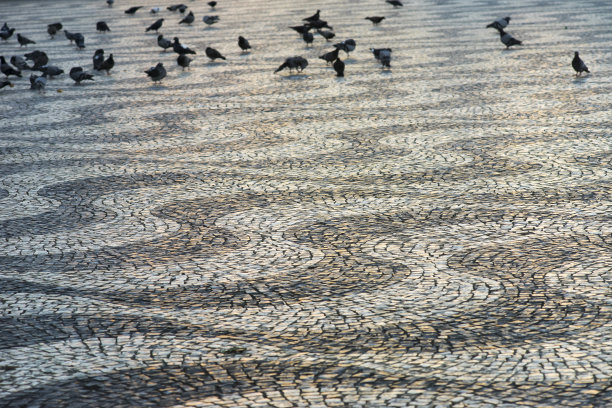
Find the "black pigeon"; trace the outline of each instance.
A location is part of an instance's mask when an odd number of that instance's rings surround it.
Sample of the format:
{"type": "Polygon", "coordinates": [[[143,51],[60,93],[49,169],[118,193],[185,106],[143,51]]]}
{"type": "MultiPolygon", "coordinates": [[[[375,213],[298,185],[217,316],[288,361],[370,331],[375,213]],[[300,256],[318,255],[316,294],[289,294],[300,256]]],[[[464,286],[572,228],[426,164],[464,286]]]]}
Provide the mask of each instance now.
{"type": "Polygon", "coordinates": [[[572,61],[572,66],[573,68],[576,72],[576,76],[580,76],[582,72],[590,73],[590,72],[586,65],[583,61],[579,56],[579,52],[577,50],[574,55],[574,57],[572,61]]]}
{"type": "Polygon", "coordinates": [[[290,28],[297,32],[298,34],[303,35],[304,33],[309,31],[312,27],[308,25],[302,25],[300,26],[292,26],[288,28],[290,28]]]}
{"type": "Polygon", "coordinates": [[[14,87],[14,84],[7,80],[0,80],[0,89],[1,89],[7,86],[14,87]]]}
{"type": "Polygon", "coordinates": [[[334,62],[338,57],[339,49],[337,48],[333,49],[335,50],[326,53],[318,57],[321,59],[325,60],[327,64],[334,62]]]}
{"type": "Polygon", "coordinates": [[[100,21],[96,23],[96,27],[97,31],[102,32],[107,32],[111,31],[106,22],[104,21],[100,21]]]}
{"type": "Polygon", "coordinates": [[[219,20],[219,16],[215,16],[217,15],[213,16],[204,16],[202,21],[208,25],[211,25],[217,23],[219,20]]]}
{"type": "Polygon", "coordinates": [[[161,33],[159,36],[158,34],[157,42],[158,46],[159,46],[164,49],[164,51],[173,46],[173,44],[170,40],[163,38],[163,36],[161,33]]]}
{"type": "Polygon", "coordinates": [[[51,38],[53,38],[56,33],[61,30],[62,30],[63,26],[61,23],[51,23],[53,24],[48,24],[47,29],[47,31],[51,38]]]}
{"type": "Polygon", "coordinates": [[[38,50],[35,50],[30,53],[24,54],[25,59],[28,60],[33,61],[34,63],[32,70],[40,70],[40,68],[48,64],[49,60],[47,55],[43,52],[38,50]]]}
{"type": "Polygon", "coordinates": [[[302,36],[302,37],[304,41],[308,45],[312,45],[314,38],[313,34],[309,32],[305,32],[302,36]]]}
{"type": "Polygon", "coordinates": [[[60,75],[64,73],[64,70],[56,66],[52,65],[46,65],[42,67],[41,66],[40,70],[43,74],[43,76],[52,78],[52,77],[60,75]]]}
{"type": "Polygon", "coordinates": [[[97,49],[94,54],[93,59],[93,66],[94,70],[100,71],[103,63],[104,61],[104,50],[102,49],[97,49]]]}
{"type": "Polygon", "coordinates": [[[337,77],[344,77],[344,75],[345,63],[341,60],[338,58],[337,58],[334,63],[333,66],[334,69],[337,77]]]}
{"type": "Polygon", "coordinates": [[[238,41],[238,45],[241,49],[244,52],[248,52],[248,50],[252,48],[249,43],[249,41],[245,38],[241,36],[239,36],[238,41]]]}
{"type": "Polygon", "coordinates": [[[65,37],[71,42],[69,43],[73,43],[74,39],[74,34],[68,31],[69,30],[64,30],[65,37]]]}
{"type": "Polygon", "coordinates": [[[178,54],[196,54],[196,52],[187,47],[180,44],[178,37],[174,37],[174,41],[172,45],[173,47],[174,52],[178,54]]]}
{"type": "Polygon", "coordinates": [[[386,67],[390,68],[391,54],[392,50],[389,48],[382,48],[378,49],[372,48],[370,49],[373,53],[375,58],[380,61],[384,69],[384,67],[386,67]]]}
{"type": "Polygon", "coordinates": [[[105,71],[107,75],[110,75],[110,71],[114,66],[114,60],[112,52],[106,60],[105,59],[100,68],[100,70],[101,70],[105,71]]]}
{"type": "Polygon", "coordinates": [[[286,59],[284,63],[279,66],[274,72],[274,74],[286,68],[289,68],[291,74],[293,68],[300,72],[308,66],[308,61],[304,58],[300,56],[295,56],[286,59]]]}
{"type": "Polygon", "coordinates": [[[106,0],[107,3],[109,7],[113,7],[112,6],[114,2],[114,0],[106,0]]]}
{"type": "Polygon", "coordinates": [[[0,38],[2,38],[2,40],[8,40],[13,34],[15,30],[15,28],[10,28],[12,29],[4,30],[0,31],[0,38]]]}
{"type": "Polygon", "coordinates": [[[0,31],[8,31],[9,29],[8,23],[6,21],[1,28],[0,26],[0,31]]]}
{"type": "Polygon", "coordinates": [[[187,6],[183,4],[175,4],[177,5],[172,5],[167,7],[167,10],[172,11],[176,11],[183,7],[185,7],[186,9],[187,6]]]}
{"type": "Polygon", "coordinates": [[[369,20],[375,25],[377,25],[385,19],[387,17],[381,16],[372,16],[370,17],[366,17],[365,19],[369,20]]]}
{"type": "Polygon", "coordinates": [[[125,14],[135,14],[137,10],[138,10],[143,7],[141,6],[136,6],[132,7],[128,8],[130,9],[125,10],[125,14]]]}
{"type": "Polygon", "coordinates": [[[178,9],[178,10],[181,14],[185,12],[188,7],[189,6],[183,5],[181,5],[178,9]]]}
{"type": "Polygon", "coordinates": [[[319,29],[319,30],[316,31],[327,40],[325,41],[328,41],[333,38],[335,37],[335,33],[334,33],[331,31],[324,31],[319,29]]]}
{"type": "Polygon", "coordinates": [[[18,33],[17,35],[17,39],[20,45],[20,47],[22,46],[26,46],[29,44],[36,44],[35,42],[22,35],[18,33]]]}
{"type": "Polygon", "coordinates": [[[499,29],[500,38],[501,42],[505,45],[507,49],[512,46],[515,45],[522,45],[522,41],[516,39],[511,35],[510,34],[505,32],[503,29],[499,29]]]}
{"type": "Polygon", "coordinates": [[[12,56],[10,59],[10,63],[14,66],[21,71],[26,70],[32,70],[32,67],[28,66],[24,58],[19,56],[12,56]]]}
{"type": "Polygon", "coordinates": [[[217,1],[211,1],[207,3],[211,8],[215,8],[216,4],[217,6],[217,1]]]}
{"type": "Polygon", "coordinates": [[[398,0],[386,0],[387,3],[393,5],[395,9],[396,8],[399,7],[403,7],[403,4],[398,0]]]}
{"type": "Polygon", "coordinates": [[[148,70],[144,71],[154,82],[160,82],[166,75],[166,71],[162,63],[160,62],[154,67],[149,68],[148,70]]]}
{"type": "Polygon", "coordinates": [[[19,77],[23,77],[22,76],[20,71],[15,69],[9,65],[6,61],[4,56],[0,56],[0,70],[7,78],[11,75],[19,77]]]}
{"type": "Polygon", "coordinates": [[[333,28],[327,24],[327,21],[321,20],[318,20],[314,21],[310,21],[308,25],[312,28],[317,29],[328,28],[329,30],[333,30],[333,28]]]}
{"type": "Polygon", "coordinates": [[[162,25],[164,20],[165,19],[161,18],[157,20],[146,29],[145,32],[147,32],[151,30],[155,30],[157,32],[159,28],[161,28],[162,25]]]}
{"type": "Polygon", "coordinates": [[[72,67],[69,73],[70,76],[75,82],[78,86],[83,80],[92,80],[93,82],[93,75],[88,73],[84,72],[82,67],[72,67]]]}
{"type": "Polygon", "coordinates": [[[505,17],[503,18],[499,18],[497,19],[493,22],[487,25],[486,28],[492,28],[499,29],[497,30],[503,29],[508,25],[511,18],[509,17],[505,17]]]}
{"type": "Polygon", "coordinates": [[[216,59],[221,59],[226,60],[226,59],[220,52],[213,48],[209,47],[208,46],[205,50],[206,55],[213,61],[216,59]]]}
{"type": "Polygon", "coordinates": [[[303,19],[303,21],[306,21],[311,22],[316,21],[320,19],[320,10],[317,10],[316,13],[309,17],[303,19]]]}
{"type": "Polygon", "coordinates": [[[192,11],[191,10],[189,14],[182,19],[179,23],[180,24],[187,24],[189,25],[193,23],[195,18],[194,19],[194,15],[192,11]]]}
{"type": "Polygon", "coordinates": [[[34,74],[31,74],[30,78],[31,90],[36,90],[42,93],[43,93],[47,83],[47,80],[45,76],[38,76],[34,74]]]}
{"type": "Polygon", "coordinates": [[[188,57],[188,56],[184,54],[180,54],[177,58],[177,64],[183,68],[183,72],[184,71],[186,67],[187,69],[192,61],[192,59],[188,57]]]}
{"type": "Polygon", "coordinates": [[[352,39],[348,39],[336,44],[334,44],[334,47],[338,48],[346,52],[347,56],[355,49],[356,45],[356,41],[352,39]]]}
{"type": "Polygon", "coordinates": [[[74,41],[78,49],[82,49],[86,47],[85,46],[84,40],[85,42],[84,36],[80,33],[75,33],[73,36],[74,41]]]}

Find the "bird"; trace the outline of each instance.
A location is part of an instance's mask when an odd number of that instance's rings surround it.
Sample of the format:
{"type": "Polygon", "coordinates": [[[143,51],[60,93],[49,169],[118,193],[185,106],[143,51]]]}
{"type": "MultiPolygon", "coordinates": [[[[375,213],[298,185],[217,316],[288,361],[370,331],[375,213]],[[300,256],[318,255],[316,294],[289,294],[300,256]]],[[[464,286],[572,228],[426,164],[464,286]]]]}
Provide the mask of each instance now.
{"type": "Polygon", "coordinates": [[[157,44],[162,48],[163,48],[165,52],[168,48],[172,47],[173,43],[169,40],[164,38],[162,34],[159,34],[157,40],[157,44]]]}
{"type": "Polygon", "coordinates": [[[106,0],[106,4],[107,3],[109,7],[113,7],[112,6],[114,2],[114,0],[106,0]]]}
{"type": "Polygon", "coordinates": [[[74,34],[68,31],[69,30],[64,30],[65,37],[71,42],[69,43],[73,43],[74,39],[74,34]]]}
{"type": "Polygon", "coordinates": [[[184,54],[180,54],[177,58],[177,64],[183,68],[183,72],[184,71],[186,67],[187,69],[192,61],[192,59],[188,57],[188,56],[184,54]]]}
{"type": "Polygon", "coordinates": [[[325,31],[318,29],[317,32],[327,40],[325,41],[328,41],[333,38],[335,37],[335,33],[334,33],[331,31],[325,31]]]}
{"type": "Polygon", "coordinates": [[[75,33],[73,36],[74,41],[78,49],[82,49],[85,48],[84,40],[85,42],[84,36],[80,33],[75,33]]]}
{"type": "Polygon", "coordinates": [[[96,30],[100,32],[107,32],[111,31],[106,22],[104,21],[98,21],[96,24],[96,30]]]}
{"type": "Polygon", "coordinates": [[[337,58],[333,64],[333,67],[336,73],[336,76],[339,77],[344,77],[344,75],[345,63],[339,58],[337,58]]]}
{"type": "Polygon", "coordinates": [[[340,48],[335,48],[334,50],[326,53],[318,57],[321,59],[325,60],[327,64],[334,62],[338,57],[339,49],[340,48]]]}
{"type": "Polygon", "coordinates": [[[43,76],[48,77],[52,77],[60,75],[64,73],[64,70],[56,66],[52,65],[46,65],[40,68],[40,69],[43,74],[43,76]]]}
{"type": "Polygon", "coordinates": [[[47,27],[47,33],[51,36],[49,37],[54,38],[54,36],[60,29],[61,31],[62,24],[60,23],[56,23],[52,24],[49,24],[47,27]],[[59,29],[58,27],[59,24],[59,29]]]}
{"type": "Polygon", "coordinates": [[[11,28],[7,30],[0,30],[0,38],[2,38],[2,40],[7,41],[13,34],[15,30],[15,28],[11,28]]]}
{"type": "Polygon", "coordinates": [[[10,66],[6,61],[4,56],[0,56],[0,70],[6,77],[7,78],[11,75],[19,77],[22,77],[21,73],[22,72],[10,66]]]}
{"type": "Polygon", "coordinates": [[[217,1],[211,1],[207,3],[210,7],[211,8],[215,8],[216,4],[217,6],[217,1]]]}
{"type": "Polygon", "coordinates": [[[311,22],[316,21],[320,19],[320,10],[317,9],[316,13],[311,16],[305,18],[301,21],[306,21],[311,22]]]}
{"type": "Polygon", "coordinates": [[[291,74],[293,68],[300,72],[307,67],[308,61],[304,58],[300,56],[293,56],[295,57],[290,57],[286,59],[284,63],[279,66],[274,72],[274,74],[286,68],[289,68],[291,74]]]}
{"type": "Polygon", "coordinates": [[[97,49],[94,54],[93,59],[93,66],[94,70],[100,71],[101,69],[102,64],[104,61],[104,50],[102,49],[97,49]]]}
{"type": "Polygon", "coordinates": [[[176,11],[183,7],[187,8],[185,7],[188,7],[183,4],[175,4],[177,5],[172,5],[167,7],[167,10],[172,11],[176,11]]]}
{"type": "Polygon", "coordinates": [[[403,7],[403,5],[401,1],[397,0],[386,0],[386,3],[393,5],[394,8],[401,7],[403,7]]]}
{"type": "Polygon", "coordinates": [[[219,17],[215,15],[216,16],[208,16],[208,15],[203,17],[203,22],[207,24],[207,25],[211,25],[216,23],[219,21],[219,17]]]}
{"type": "Polygon", "coordinates": [[[14,87],[14,84],[11,82],[7,80],[0,80],[0,89],[1,89],[7,86],[12,87],[14,87]]]}
{"type": "Polygon", "coordinates": [[[102,62],[100,69],[106,72],[106,75],[110,75],[110,71],[114,66],[114,60],[112,52],[107,59],[102,62]]]}
{"type": "Polygon", "coordinates": [[[579,52],[575,51],[573,60],[572,61],[572,66],[573,68],[576,72],[576,76],[580,76],[582,72],[590,73],[589,69],[583,61],[579,56],[579,52]]]}
{"type": "Polygon", "coordinates": [[[195,18],[193,13],[191,10],[188,15],[183,18],[179,23],[180,24],[187,24],[189,25],[193,23],[195,18]]]}
{"type": "Polygon", "coordinates": [[[9,27],[7,22],[5,22],[1,28],[0,26],[0,31],[5,31],[9,30],[9,27]]]}
{"type": "Polygon", "coordinates": [[[334,30],[333,29],[332,27],[328,25],[327,21],[321,20],[315,20],[317,21],[312,21],[307,24],[312,28],[316,29],[327,28],[330,30],[334,30]]]}
{"type": "Polygon", "coordinates": [[[24,54],[25,59],[28,60],[35,62],[31,69],[34,70],[40,70],[40,68],[48,64],[49,60],[47,54],[42,51],[36,50],[29,53],[24,54]]]}
{"type": "Polygon", "coordinates": [[[509,23],[511,19],[510,17],[502,17],[504,18],[499,18],[497,19],[493,22],[487,25],[486,28],[490,28],[501,29],[505,28],[509,23]]]}
{"type": "Polygon", "coordinates": [[[238,39],[238,46],[241,48],[242,52],[248,52],[248,50],[252,48],[248,40],[242,36],[239,36],[238,39]]]}
{"type": "Polygon", "coordinates": [[[135,14],[137,10],[138,10],[143,7],[141,6],[133,6],[135,7],[131,7],[123,12],[126,14],[131,14],[131,15],[135,14]]]}
{"type": "Polygon", "coordinates": [[[48,25],[48,27],[52,27],[55,28],[56,31],[58,31],[62,30],[63,26],[62,23],[58,22],[57,23],[53,23],[48,25]]]}
{"type": "Polygon", "coordinates": [[[174,41],[172,45],[173,47],[174,52],[178,54],[196,54],[196,52],[187,47],[180,44],[178,37],[174,37],[174,41]]]}
{"type": "Polygon", "coordinates": [[[166,71],[162,63],[160,62],[154,67],[149,68],[148,70],[144,71],[154,82],[160,82],[166,75],[166,71]]]}
{"type": "Polygon", "coordinates": [[[220,52],[213,48],[209,47],[208,46],[205,50],[206,55],[214,62],[215,59],[221,59],[226,60],[226,59],[220,52]]]}
{"type": "Polygon", "coordinates": [[[365,17],[365,19],[369,20],[374,24],[372,25],[377,25],[385,19],[387,17],[381,16],[373,16],[369,17],[365,17]]]}
{"type": "Polygon", "coordinates": [[[292,26],[288,27],[290,28],[297,32],[298,34],[302,35],[306,32],[310,30],[312,27],[308,25],[302,25],[300,26],[292,26]]]}
{"type": "Polygon", "coordinates": [[[384,67],[386,67],[390,68],[391,54],[392,50],[389,48],[379,48],[381,49],[370,48],[370,49],[373,53],[375,58],[380,61],[384,69],[384,67]]]}
{"type": "Polygon", "coordinates": [[[32,90],[36,90],[40,93],[44,92],[47,82],[47,80],[45,76],[38,76],[34,74],[31,74],[30,79],[30,85],[31,83],[30,89],[32,90]]]}
{"type": "Polygon", "coordinates": [[[313,34],[309,32],[305,32],[302,36],[302,37],[305,43],[306,41],[307,46],[310,45],[312,45],[314,38],[313,34]]]}
{"type": "Polygon", "coordinates": [[[149,30],[154,30],[157,32],[160,27],[161,29],[162,23],[163,25],[164,18],[160,18],[150,25],[145,31],[146,32],[151,31],[149,30]]]}
{"type": "Polygon", "coordinates": [[[185,12],[188,7],[188,6],[182,4],[182,5],[179,6],[178,10],[181,14],[185,12]]]}
{"type": "Polygon", "coordinates": [[[82,81],[87,80],[92,80],[93,82],[93,75],[85,72],[84,71],[82,67],[74,67],[70,70],[69,74],[71,78],[75,81],[75,84],[79,85],[82,81]]]}
{"type": "Polygon", "coordinates": [[[17,39],[20,45],[20,47],[22,46],[26,46],[29,44],[35,44],[37,43],[18,33],[17,35],[17,39]]]}
{"type": "Polygon", "coordinates": [[[334,47],[338,48],[346,52],[347,56],[355,49],[356,45],[356,43],[354,39],[348,39],[336,44],[334,44],[334,47]]]}
{"type": "Polygon", "coordinates": [[[515,39],[511,34],[507,33],[502,29],[498,29],[500,35],[500,39],[503,44],[506,45],[506,49],[514,45],[522,45],[522,41],[515,39]]]}
{"type": "Polygon", "coordinates": [[[160,11],[160,7],[154,7],[150,9],[150,13],[152,14],[156,14],[160,11]]]}
{"type": "Polygon", "coordinates": [[[19,70],[21,71],[26,70],[32,70],[32,67],[28,66],[28,65],[24,58],[20,56],[12,56],[10,59],[10,63],[14,66],[19,70]]]}

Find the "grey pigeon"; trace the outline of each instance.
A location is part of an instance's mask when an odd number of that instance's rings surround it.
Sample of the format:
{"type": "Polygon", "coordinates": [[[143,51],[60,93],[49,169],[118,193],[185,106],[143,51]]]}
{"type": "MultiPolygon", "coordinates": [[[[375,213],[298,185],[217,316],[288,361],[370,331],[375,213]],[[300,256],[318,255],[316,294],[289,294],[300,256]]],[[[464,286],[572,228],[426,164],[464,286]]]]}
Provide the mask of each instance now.
{"type": "Polygon", "coordinates": [[[335,33],[334,33],[331,31],[325,31],[318,29],[317,32],[327,40],[325,41],[328,41],[335,37],[335,33]]]}
{"type": "Polygon", "coordinates": [[[22,77],[21,72],[17,70],[11,66],[7,63],[4,56],[0,56],[0,70],[7,78],[11,75],[19,77],[22,77]]]}
{"type": "Polygon", "coordinates": [[[184,54],[180,54],[177,58],[177,64],[183,68],[183,72],[184,71],[186,67],[187,69],[192,61],[192,59],[188,57],[188,56],[184,54]]]}
{"type": "Polygon", "coordinates": [[[338,58],[339,48],[335,48],[334,50],[326,53],[318,57],[321,59],[325,60],[327,64],[329,64],[333,62],[338,58]]]}
{"type": "Polygon", "coordinates": [[[346,52],[347,56],[355,49],[356,45],[356,43],[354,39],[348,39],[336,44],[334,44],[334,47],[338,48],[346,52]]]}
{"type": "Polygon", "coordinates": [[[166,75],[166,71],[162,63],[160,62],[154,67],[152,67],[145,71],[146,74],[155,82],[160,82],[166,75]]]}
{"type": "Polygon", "coordinates": [[[216,59],[221,59],[226,60],[226,58],[217,50],[213,48],[209,47],[208,46],[205,50],[206,55],[213,61],[216,59]]]}
{"type": "Polygon", "coordinates": [[[111,31],[106,22],[104,21],[98,21],[96,24],[96,30],[99,32],[109,32],[111,31]]]}
{"type": "Polygon", "coordinates": [[[64,70],[56,66],[52,65],[46,65],[42,67],[41,66],[40,70],[46,78],[47,77],[52,78],[52,77],[60,75],[64,73],[64,70]]]}
{"type": "Polygon", "coordinates": [[[82,67],[72,67],[69,73],[70,77],[74,80],[76,85],[79,85],[82,81],[87,80],[92,80],[93,82],[93,75],[85,72],[84,71],[82,67]]]}
{"type": "Polygon", "coordinates": [[[104,50],[102,49],[97,49],[94,54],[93,59],[93,66],[94,70],[100,71],[101,69],[102,64],[104,61],[104,50]]]}
{"type": "Polygon", "coordinates": [[[49,61],[48,56],[44,52],[37,50],[24,54],[25,59],[28,60],[35,62],[31,69],[34,70],[38,70],[43,66],[47,65],[49,61]]]}
{"type": "Polygon", "coordinates": [[[510,46],[516,45],[522,45],[522,41],[515,39],[511,34],[507,33],[502,29],[498,29],[500,35],[500,39],[503,44],[506,45],[507,50],[510,46]]]}
{"type": "Polygon", "coordinates": [[[372,16],[370,17],[365,17],[365,19],[369,20],[375,25],[377,25],[385,19],[387,17],[381,16],[372,16]]]}
{"type": "Polygon", "coordinates": [[[249,49],[252,49],[248,40],[242,36],[239,36],[238,39],[238,46],[241,48],[242,52],[248,52],[249,49]]]}
{"type": "Polygon", "coordinates": [[[370,49],[373,53],[375,58],[380,61],[384,69],[384,67],[390,68],[391,54],[392,50],[389,48],[379,48],[381,49],[370,48],[370,49]]]}
{"type": "Polygon", "coordinates": [[[401,1],[397,0],[386,0],[387,3],[393,5],[394,8],[401,7],[403,7],[403,5],[401,1]]]}
{"type": "Polygon", "coordinates": [[[279,66],[273,73],[276,73],[288,67],[291,73],[294,68],[299,72],[302,72],[308,65],[308,61],[304,58],[300,56],[295,56],[286,59],[284,63],[279,66]]]}
{"type": "Polygon", "coordinates": [[[34,41],[18,33],[17,35],[17,39],[20,45],[20,47],[22,46],[26,46],[29,44],[36,44],[34,41]]]}
{"type": "Polygon", "coordinates": [[[181,44],[180,43],[178,37],[174,37],[174,41],[172,45],[173,47],[173,51],[177,53],[178,54],[196,54],[196,52],[192,50],[188,47],[181,44]]]}
{"type": "Polygon", "coordinates": [[[164,38],[162,34],[160,34],[159,36],[158,34],[157,42],[158,46],[159,46],[165,50],[163,51],[165,51],[173,45],[171,41],[167,39],[164,38]]]}
{"type": "Polygon", "coordinates": [[[11,82],[7,80],[0,80],[0,89],[1,89],[7,86],[14,87],[14,84],[11,82]]]}
{"type": "Polygon", "coordinates": [[[502,17],[504,18],[499,18],[497,19],[493,22],[487,25],[486,28],[492,28],[499,29],[497,30],[503,29],[508,26],[509,22],[512,19],[509,17],[502,17]]]}
{"type": "Polygon", "coordinates": [[[219,20],[219,16],[215,16],[217,15],[213,16],[204,16],[202,21],[208,25],[211,25],[217,23],[219,20]]]}
{"type": "Polygon", "coordinates": [[[129,14],[131,15],[135,14],[137,10],[138,10],[143,7],[141,6],[133,6],[135,7],[131,7],[124,12],[125,14],[129,14]]]}
{"type": "Polygon", "coordinates": [[[40,93],[44,92],[47,83],[47,79],[43,76],[38,76],[34,74],[31,74],[30,78],[31,90],[36,90],[40,93]]]}
{"type": "Polygon", "coordinates": [[[163,25],[164,18],[160,18],[150,25],[145,31],[146,32],[153,30],[154,30],[157,32],[160,27],[161,29],[162,23],[163,25]]]}
{"type": "Polygon", "coordinates": [[[10,63],[21,71],[26,70],[32,70],[32,67],[28,66],[28,65],[24,58],[20,56],[12,56],[10,59],[10,63]]]}
{"type": "Polygon", "coordinates": [[[583,61],[579,56],[579,52],[577,50],[574,55],[574,57],[572,61],[572,66],[573,68],[576,72],[576,76],[580,76],[582,72],[590,73],[589,69],[583,61]]]}
{"type": "Polygon", "coordinates": [[[194,12],[190,11],[187,16],[186,16],[178,23],[181,24],[186,24],[190,25],[194,22],[195,18],[193,13],[194,12]]]}
{"type": "Polygon", "coordinates": [[[333,67],[336,73],[337,77],[344,77],[344,75],[345,63],[339,58],[337,58],[333,65],[333,67]]]}

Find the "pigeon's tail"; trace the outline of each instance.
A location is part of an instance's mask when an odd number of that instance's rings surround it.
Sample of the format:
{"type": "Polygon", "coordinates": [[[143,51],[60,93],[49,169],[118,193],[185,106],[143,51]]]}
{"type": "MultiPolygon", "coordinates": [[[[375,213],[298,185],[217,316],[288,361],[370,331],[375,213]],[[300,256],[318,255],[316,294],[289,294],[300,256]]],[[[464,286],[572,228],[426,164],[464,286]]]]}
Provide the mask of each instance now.
{"type": "Polygon", "coordinates": [[[220,59],[226,60],[227,59],[223,56],[219,56],[220,59]]]}
{"type": "Polygon", "coordinates": [[[276,73],[282,70],[287,67],[288,67],[288,63],[286,62],[285,62],[279,66],[274,72],[275,73],[276,73]]]}

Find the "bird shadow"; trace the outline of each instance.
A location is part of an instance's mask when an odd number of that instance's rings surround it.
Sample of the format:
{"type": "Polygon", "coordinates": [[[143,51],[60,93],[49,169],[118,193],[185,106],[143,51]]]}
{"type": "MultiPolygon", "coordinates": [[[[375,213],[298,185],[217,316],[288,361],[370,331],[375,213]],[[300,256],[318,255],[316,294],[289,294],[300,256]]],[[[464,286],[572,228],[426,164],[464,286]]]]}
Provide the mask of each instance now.
{"type": "Polygon", "coordinates": [[[381,69],[380,74],[382,76],[391,76],[392,74],[392,73],[391,69],[381,69]]]}
{"type": "Polygon", "coordinates": [[[242,58],[247,58],[247,59],[251,56],[251,52],[250,51],[248,52],[243,52],[239,54],[239,57],[242,58]]]}
{"type": "Polygon", "coordinates": [[[285,76],[280,77],[284,80],[301,80],[309,78],[310,77],[306,74],[301,73],[297,74],[290,74],[286,76],[285,76]]]}
{"type": "Polygon", "coordinates": [[[573,80],[571,81],[575,84],[580,84],[578,85],[585,84],[590,75],[585,75],[587,76],[574,76],[573,80]]]}
{"type": "Polygon", "coordinates": [[[181,71],[180,70],[178,76],[183,77],[188,77],[192,75],[193,74],[189,71],[185,70],[181,71]]]}
{"type": "Polygon", "coordinates": [[[162,83],[157,83],[153,84],[147,89],[151,90],[155,90],[162,91],[160,90],[165,90],[168,88],[162,83]]]}
{"type": "Polygon", "coordinates": [[[345,77],[340,77],[336,76],[335,78],[335,82],[338,83],[345,83],[346,81],[345,77]]]}

